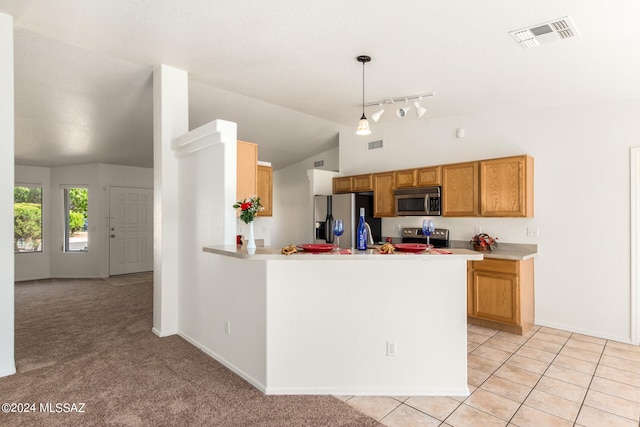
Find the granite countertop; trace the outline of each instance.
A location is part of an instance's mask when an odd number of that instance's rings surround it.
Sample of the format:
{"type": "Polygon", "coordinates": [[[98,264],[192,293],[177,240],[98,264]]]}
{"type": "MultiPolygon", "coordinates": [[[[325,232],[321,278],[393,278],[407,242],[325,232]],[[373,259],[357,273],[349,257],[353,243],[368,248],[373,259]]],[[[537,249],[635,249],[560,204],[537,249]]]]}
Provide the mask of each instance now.
{"type": "Polygon", "coordinates": [[[393,254],[380,254],[377,249],[373,248],[365,251],[359,251],[352,249],[350,254],[344,250],[340,252],[335,251],[319,253],[313,253],[300,250],[294,254],[288,255],[281,254],[281,247],[260,247],[256,248],[255,253],[249,253],[245,247],[240,245],[220,245],[218,246],[206,246],[202,248],[204,252],[242,259],[271,260],[280,260],[284,259],[297,260],[374,260],[378,261],[399,260],[432,261],[445,258],[462,258],[466,260],[482,260],[485,254],[464,248],[449,248],[441,250],[435,250],[432,252],[425,251],[420,253],[414,253],[397,251],[393,254]]]}
{"type": "MultiPolygon", "coordinates": [[[[503,259],[512,260],[526,260],[537,256],[537,245],[533,244],[499,243],[493,251],[488,251],[476,252],[483,254],[485,258],[503,259]]],[[[467,241],[461,241],[453,240],[449,243],[451,248],[464,248],[473,251],[472,245],[467,241]]]]}

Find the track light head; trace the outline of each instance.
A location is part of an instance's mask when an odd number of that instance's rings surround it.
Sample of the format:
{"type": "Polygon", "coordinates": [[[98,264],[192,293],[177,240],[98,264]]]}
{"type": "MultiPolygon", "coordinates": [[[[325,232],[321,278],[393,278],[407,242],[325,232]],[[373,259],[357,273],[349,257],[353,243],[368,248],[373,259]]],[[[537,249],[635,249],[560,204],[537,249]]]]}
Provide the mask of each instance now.
{"type": "Polygon", "coordinates": [[[384,112],[385,111],[382,106],[382,103],[380,103],[379,106],[379,108],[375,113],[371,114],[371,117],[374,122],[378,122],[380,118],[384,112]]]}
{"type": "Polygon", "coordinates": [[[406,98],[405,100],[405,107],[399,108],[396,112],[397,116],[401,118],[405,117],[410,109],[410,107],[406,98]]]}
{"type": "Polygon", "coordinates": [[[416,110],[416,114],[417,118],[419,118],[423,116],[426,113],[427,109],[420,105],[422,98],[420,96],[418,100],[414,102],[414,106],[416,110]]]}

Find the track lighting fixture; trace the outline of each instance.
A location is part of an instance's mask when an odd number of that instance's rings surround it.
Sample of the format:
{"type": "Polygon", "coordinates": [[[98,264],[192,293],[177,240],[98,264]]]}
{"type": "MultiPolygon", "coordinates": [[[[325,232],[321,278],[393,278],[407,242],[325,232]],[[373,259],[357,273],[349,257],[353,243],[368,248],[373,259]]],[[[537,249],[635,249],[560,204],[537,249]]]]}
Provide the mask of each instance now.
{"type": "Polygon", "coordinates": [[[408,103],[408,99],[405,99],[405,107],[399,108],[396,112],[397,116],[401,118],[405,117],[410,109],[410,107],[408,103]]]}
{"type": "Polygon", "coordinates": [[[379,103],[379,108],[376,112],[371,115],[371,117],[374,122],[378,122],[380,118],[384,112],[384,110],[382,106],[382,103],[379,103]]]}
{"type": "Polygon", "coordinates": [[[416,110],[416,116],[419,118],[423,116],[426,113],[427,109],[421,106],[422,97],[420,96],[417,101],[414,102],[414,106],[416,110]]]}
{"type": "Polygon", "coordinates": [[[358,123],[356,134],[359,135],[369,135],[371,132],[369,125],[364,112],[365,80],[364,79],[365,74],[364,73],[365,64],[371,61],[371,56],[362,55],[357,57],[357,61],[362,63],[363,68],[362,87],[363,87],[362,92],[362,115],[358,123]]]}
{"type": "Polygon", "coordinates": [[[436,95],[433,92],[427,93],[402,97],[396,98],[386,99],[374,102],[364,103],[364,95],[363,98],[363,118],[364,116],[364,107],[378,106],[378,110],[370,116],[377,123],[384,112],[383,105],[386,104],[393,104],[396,102],[404,101],[405,106],[396,110],[396,115],[401,118],[404,118],[410,110],[409,100],[414,100],[413,105],[416,110],[416,116],[419,118],[425,115],[427,111],[427,109],[421,105],[422,99],[426,97],[430,97],[436,95]]]}

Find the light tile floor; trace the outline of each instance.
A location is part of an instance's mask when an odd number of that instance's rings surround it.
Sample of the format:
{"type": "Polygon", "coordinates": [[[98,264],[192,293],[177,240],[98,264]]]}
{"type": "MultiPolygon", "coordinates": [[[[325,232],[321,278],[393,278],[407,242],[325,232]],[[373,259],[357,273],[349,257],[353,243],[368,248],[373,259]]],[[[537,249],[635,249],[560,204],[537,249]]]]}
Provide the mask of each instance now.
{"type": "Polygon", "coordinates": [[[468,329],[468,380],[470,395],[466,397],[337,396],[351,406],[389,426],[430,426],[473,427],[493,426],[544,427],[564,426],[593,427],[613,426],[618,427],[640,427],[640,347],[544,327],[534,327],[524,337],[477,326],[470,325],[468,329]]]}

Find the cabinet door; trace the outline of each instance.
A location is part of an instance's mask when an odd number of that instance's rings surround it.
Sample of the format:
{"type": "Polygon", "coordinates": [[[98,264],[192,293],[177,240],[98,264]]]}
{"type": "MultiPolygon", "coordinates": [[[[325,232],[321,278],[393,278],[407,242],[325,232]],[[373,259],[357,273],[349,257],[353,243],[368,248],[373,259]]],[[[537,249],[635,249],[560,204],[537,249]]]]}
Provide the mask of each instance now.
{"type": "Polygon", "coordinates": [[[394,190],[395,184],[395,173],[393,172],[377,173],[373,175],[374,207],[374,217],[391,217],[395,216],[394,190]]]}
{"type": "Polygon", "coordinates": [[[352,177],[352,192],[368,192],[373,190],[372,179],[372,174],[366,174],[364,175],[358,175],[352,177]]]}
{"type": "Polygon", "coordinates": [[[478,192],[478,162],[455,164],[442,166],[442,215],[453,217],[478,216],[479,211],[478,192]]]}
{"type": "Polygon", "coordinates": [[[343,193],[347,193],[352,192],[352,179],[351,175],[346,177],[339,177],[333,178],[333,194],[343,193]]]}
{"type": "Polygon", "coordinates": [[[441,175],[442,177],[442,169],[440,165],[435,167],[430,167],[417,169],[416,178],[416,187],[440,186],[442,182],[441,175]]]}
{"type": "Polygon", "coordinates": [[[272,181],[272,167],[269,166],[257,165],[257,196],[259,196],[264,209],[257,214],[259,216],[272,216],[272,211],[273,201],[272,190],[273,186],[272,181]]]}
{"type": "Polygon", "coordinates": [[[395,184],[396,188],[408,188],[416,186],[416,179],[417,169],[411,169],[409,170],[401,170],[395,172],[395,184]]]}
{"type": "Polygon", "coordinates": [[[237,140],[237,200],[241,200],[257,194],[257,172],[258,150],[257,144],[237,140]]]}
{"type": "Polygon", "coordinates": [[[510,217],[533,217],[533,159],[527,155],[514,157],[488,160],[480,162],[480,188],[481,216],[510,217]]]}
{"type": "Polygon", "coordinates": [[[474,270],[472,276],[472,315],[480,318],[517,325],[519,320],[519,302],[517,276],[515,275],[491,272],[479,270],[474,270]]]}

